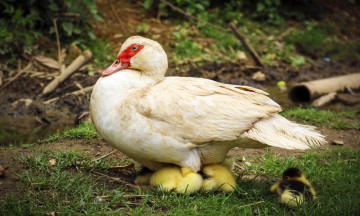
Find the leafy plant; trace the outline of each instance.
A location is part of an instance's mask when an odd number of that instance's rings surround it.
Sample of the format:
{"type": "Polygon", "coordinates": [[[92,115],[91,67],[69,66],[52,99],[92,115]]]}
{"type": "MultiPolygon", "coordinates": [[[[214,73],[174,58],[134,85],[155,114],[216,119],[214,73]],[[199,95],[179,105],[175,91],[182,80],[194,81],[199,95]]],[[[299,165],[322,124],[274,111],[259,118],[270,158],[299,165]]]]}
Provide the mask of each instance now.
{"type": "Polygon", "coordinates": [[[67,0],[63,1],[55,0],[38,0],[26,1],[4,0],[0,2],[0,13],[4,15],[0,19],[0,25],[3,26],[0,30],[0,39],[3,43],[0,43],[0,56],[7,56],[8,63],[13,61],[17,55],[21,54],[25,51],[31,53],[36,47],[36,40],[42,36],[48,36],[55,33],[53,20],[57,20],[60,37],[64,40],[72,40],[77,38],[94,39],[95,35],[91,30],[92,28],[89,22],[90,18],[101,20],[101,16],[97,12],[95,0],[87,0],[75,1],[67,0]],[[13,58],[9,58],[8,56],[13,56],[13,58]]]}

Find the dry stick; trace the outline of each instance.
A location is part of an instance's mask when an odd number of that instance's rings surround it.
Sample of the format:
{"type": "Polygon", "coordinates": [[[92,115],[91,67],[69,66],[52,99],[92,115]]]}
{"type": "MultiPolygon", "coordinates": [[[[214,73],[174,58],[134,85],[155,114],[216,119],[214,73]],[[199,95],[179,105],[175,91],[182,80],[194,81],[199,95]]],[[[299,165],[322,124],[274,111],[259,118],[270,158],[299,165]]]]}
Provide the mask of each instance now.
{"type": "Polygon", "coordinates": [[[195,21],[201,22],[218,30],[222,31],[229,32],[229,29],[222,28],[216,25],[210,23],[204,20],[193,16],[185,11],[165,0],[159,0],[163,3],[170,7],[174,10],[182,14],[186,17],[190,19],[197,20],[195,21]]]}
{"type": "Polygon", "coordinates": [[[113,150],[113,151],[98,158],[93,159],[92,161],[98,161],[107,157],[116,152],[118,150],[113,150]]]}
{"type": "Polygon", "coordinates": [[[120,25],[121,29],[123,33],[128,34],[128,32],[126,27],[125,25],[125,29],[123,25],[124,23],[127,24],[127,23],[121,20],[116,11],[114,8],[113,4],[109,2],[108,2],[111,8],[113,15],[116,19],[117,21],[120,25]]]}
{"type": "Polygon", "coordinates": [[[63,73],[62,73],[46,86],[43,90],[42,94],[45,95],[50,93],[54,91],[57,87],[60,84],[70,76],[88,61],[92,58],[92,53],[90,50],[86,50],[80,55],[67,67],[63,73]]]}
{"type": "Polygon", "coordinates": [[[116,169],[121,170],[130,169],[134,169],[134,165],[135,166],[133,163],[128,165],[122,166],[114,166],[108,168],[110,169],[116,169]]]}
{"type": "Polygon", "coordinates": [[[67,93],[59,97],[52,98],[44,102],[44,104],[49,104],[56,101],[61,97],[70,96],[68,95],[73,95],[84,94],[88,92],[91,92],[94,86],[90,86],[73,92],[67,93]]]}
{"type": "Polygon", "coordinates": [[[256,64],[257,65],[262,67],[264,66],[260,59],[259,55],[257,53],[246,40],[244,36],[237,30],[237,28],[234,23],[230,23],[229,26],[236,36],[241,42],[250,54],[251,56],[254,60],[256,64]]]}
{"type": "Polygon", "coordinates": [[[60,74],[63,73],[63,69],[64,69],[62,66],[62,62],[61,49],[59,37],[57,25],[56,19],[53,19],[53,21],[56,37],[57,42],[58,54],[58,62],[59,66],[60,74]]]}
{"type": "Polygon", "coordinates": [[[7,83],[2,86],[2,88],[4,88],[17,79],[22,73],[27,71],[31,66],[32,68],[32,64],[30,61],[27,66],[19,71],[15,76],[10,79],[7,83]]]}
{"type": "Polygon", "coordinates": [[[238,207],[240,208],[244,208],[250,206],[259,204],[265,202],[263,200],[261,201],[259,201],[245,205],[238,207]]]}
{"type": "Polygon", "coordinates": [[[94,174],[99,175],[110,179],[116,182],[124,184],[127,186],[134,188],[142,189],[141,188],[140,186],[129,183],[119,178],[116,178],[106,175],[105,174],[94,171],[91,172],[94,174]]]}

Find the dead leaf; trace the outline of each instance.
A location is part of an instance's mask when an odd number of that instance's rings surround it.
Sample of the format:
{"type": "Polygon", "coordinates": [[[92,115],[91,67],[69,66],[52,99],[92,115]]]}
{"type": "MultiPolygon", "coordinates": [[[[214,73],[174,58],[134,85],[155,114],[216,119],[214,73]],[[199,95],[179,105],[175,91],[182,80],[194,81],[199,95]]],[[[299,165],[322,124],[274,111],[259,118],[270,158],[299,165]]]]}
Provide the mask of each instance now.
{"type": "Polygon", "coordinates": [[[51,166],[57,165],[55,164],[57,163],[55,159],[51,159],[48,161],[51,166]]]}
{"type": "Polygon", "coordinates": [[[42,64],[43,65],[50,68],[54,69],[58,69],[60,68],[59,65],[58,61],[52,58],[47,57],[40,55],[36,56],[35,55],[35,60],[42,64]]]}

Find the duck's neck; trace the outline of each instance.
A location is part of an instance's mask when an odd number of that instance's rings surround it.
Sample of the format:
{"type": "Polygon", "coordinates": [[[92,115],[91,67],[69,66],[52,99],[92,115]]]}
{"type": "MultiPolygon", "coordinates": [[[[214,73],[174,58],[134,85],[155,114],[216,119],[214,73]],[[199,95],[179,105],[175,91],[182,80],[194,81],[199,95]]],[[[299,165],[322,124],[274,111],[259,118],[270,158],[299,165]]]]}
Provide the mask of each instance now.
{"type": "Polygon", "coordinates": [[[122,101],[125,97],[135,90],[148,86],[156,85],[158,83],[164,78],[161,77],[146,76],[142,73],[138,71],[127,69],[118,72],[106,77],[101,77],[97,82],[94,88],[92,96],[92,102],[96,102],[97,104],[101,104],[102,109],[110,109],[118,103],[122,101]]]}

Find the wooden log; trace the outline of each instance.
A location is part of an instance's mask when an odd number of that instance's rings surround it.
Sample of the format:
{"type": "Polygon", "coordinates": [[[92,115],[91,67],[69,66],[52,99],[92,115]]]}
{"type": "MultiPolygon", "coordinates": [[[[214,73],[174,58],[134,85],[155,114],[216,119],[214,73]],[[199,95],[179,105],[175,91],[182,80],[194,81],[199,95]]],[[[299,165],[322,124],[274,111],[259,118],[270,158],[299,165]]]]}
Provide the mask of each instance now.
{"type": "Polygon", "coordinates": [[[336,99],[337,95],[337,93],[336,92],[332,92],[327,94],[326,94],[313,101],[311,105],[315,107],[321,107],[329,104],[336,99]]]}
{"type": "Polygon", "coordinates": [[[289,95],[290,99],[294,102],[309,102],[321,96],[322,95],[327,94],[333,92],[340,92],[346,90],[347,88],[354,89],[360,89],[360,73],[351,74],[323,79],[306,82],[300,83],[296,85],[290,90],[289,95]]]}
{"type": "MultiPolygon", "coordinates": [[[[67,93],[61,96],[62,97],[68,96],[70,95],[74,95],[85,94],[92,91],[94,86],[88,86],[88,87],[78,90],[77,90],[73,92],[67,93]]],[[[50,99],[46,101],[44,101],[44,104],[49,104],[58,100],[61,97],[57,97],[50,99]]]]}
{"type": "Polygon", "coordinates": [[[54,91],[58,86],[60,84],[68,78],[76,71],[81,67],[88,61],[92,58],[92,53],[90,50],[86,50],[73,61],[65,70],[65,71],[58,76],[43,89],[42,94],[45,95],[50,93],[54,91]]]}
{"type": "Polygon", "coordinates": [[[237,30],[237,28],[234,23],[230,23],[229,26],[234,33],[235,35],[241,42],[247,51],[248,51],[255,62],[257,66],[263,67],[264,66],[259,56],[255,50],[252,47],[246,40],[244,36],[237,30]]]}

